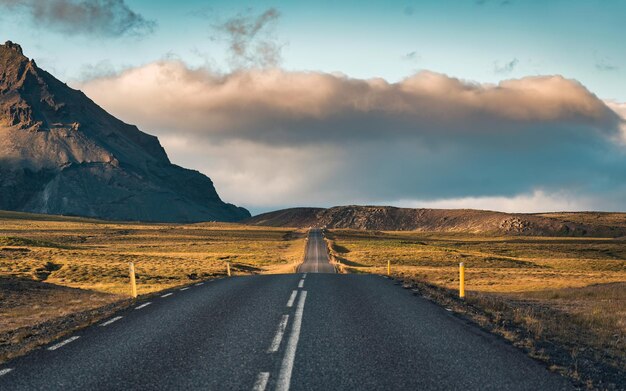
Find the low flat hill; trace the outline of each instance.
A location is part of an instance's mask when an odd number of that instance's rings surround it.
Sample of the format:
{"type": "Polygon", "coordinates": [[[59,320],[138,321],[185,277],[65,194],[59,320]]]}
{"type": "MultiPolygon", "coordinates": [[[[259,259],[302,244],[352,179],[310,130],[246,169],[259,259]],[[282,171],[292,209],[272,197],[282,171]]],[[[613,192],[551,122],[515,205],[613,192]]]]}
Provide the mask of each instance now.
{"type": "Polygon", "coordinates": [[[366,230],[397,231],[451,232],[502,235],[622,237],[626,235],[626,213],[587,212],[526,214],[464,209],[415,209],[384,206],[339,206],[326,209],[322,208],[291,208],[258,215],[244,221],[245,224],[278,227],[296,227],[301,228],[313,226],[329,228],[340,228],[366,230]]]}

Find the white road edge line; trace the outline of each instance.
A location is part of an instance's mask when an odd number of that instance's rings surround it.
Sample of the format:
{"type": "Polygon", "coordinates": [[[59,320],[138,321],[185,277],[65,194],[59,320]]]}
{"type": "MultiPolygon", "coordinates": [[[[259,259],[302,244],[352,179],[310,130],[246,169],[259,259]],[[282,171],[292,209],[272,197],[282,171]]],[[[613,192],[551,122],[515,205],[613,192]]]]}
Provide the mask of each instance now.
{"type": "Polygon", "coordinates": [[[252,390],[255,391],[264,391],[266,388],[269,378],[270,374],[267,372],[260,372],[256,380],[252,390]]]}
{"type": "Polygon", "coordinates": [[[304,282],[304,280],[300,280],[299,285],[298,283],[298,288],[303,288],[304,282]]]}
{"type": "Polygon", "coordinates": [[[104,322],[99,325],[102,327],[107,326],[123,318],[122,316],[118,316],[104,322]]]}
{"type": "Polygon", "coordinates": [[[293,290],[291,295],[287,303],[287,307],[292,307],[297,295],[298,290],[293,290]]]}
{"type": "Polygon", "coordinates": [[[307,291],[302,291],[297,306],[292,327],[291,334],[290,334],[285,353],[281,366],[277,382],[276,391],[288,391],[290,387],[290,383],[294,364],[295,356],[299,339],[305,302],[307,294],[307,291]]]}
{"type": "Polygon", "coordinates": [[[204,282],[200,282],[200,283],[195,284],[195,286],[200,286],[204,284],[204,282]]]}
{"type": "Polygon", "coordinates": [[[174,294],[170,292],[170,293],[165,294],[161,296],[163,298],[168,297],[174,294]]]}
{"type": "Polygon", "coordinates": [[[145,303],[136,307],[135,306],[135,310],[138,310],[143,308],[153,303],[149,302],[146,302],[148,303],[145,303]]]}
{"type": "Polygon", "coordinates": [[[308,276],[307,275],[305,272],[302,277],[302,279],[304,279],[308,276]]]}
{"type": "Polygon", "coordinates": [[[179,289],[180,291],[184,291],[190,288],[188,287],[183,288],[179,289]]]}
{"type": "Polygon", "coordinates": [[[58,349],[80,338],[79,336],[74,336],[67,339],[48,348],[48,350],[53,351],[58,349]]]}
{"type": "Polygon", "coordinates": [[[315,271],[317,274],[320,270],[320,256],[318,251],[317,250],[317,235],[315,238],[315,271]]]}
{"type": "Polygon", "coordinates": [[[13,368],[5,368],[0,370],[0,376],[6,375],[7,374],[13,370],[13,368]]]}
{"type": "Polygon", "coordinates": [[[286,328],[288,323],[289,315],[283,315],[278,327],[276,334],[267,352],[272,353],[276,352],[279,348],[286,328]]]}

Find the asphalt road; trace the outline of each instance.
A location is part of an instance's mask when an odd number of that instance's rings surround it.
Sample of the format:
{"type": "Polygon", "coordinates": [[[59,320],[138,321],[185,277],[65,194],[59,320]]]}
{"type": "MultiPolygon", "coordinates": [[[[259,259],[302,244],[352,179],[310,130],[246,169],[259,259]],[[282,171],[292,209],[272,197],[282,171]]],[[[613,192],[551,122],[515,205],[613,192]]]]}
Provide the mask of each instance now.
{"type": "MultiPolygon", "coordinates": [[[[317,390],[571,390],[569,382],[499,339],[454,316],[442,308],[401,288],[391,280],[374,275],[344,275],[310,272],[287,275],[234,277],[206,282],[181,290],[177,289],[143,301],[97,325],[66,336],[26,356],[0,366],[0,390],[317,390]]],[[[318,233],[313,232],[306,252],[316,260],[307,258],[306,268],[333,271],[320,253],[318,233]]]]}
{"type": "Polygon", "coordinates": [[[306,249],[306,254],[304,262],[298,267],[298,272],[305,273],[305,272],[318,273],[335,273],[335,267],[329,263],[327,248],[320,229],[310,229],[306,249]]]}

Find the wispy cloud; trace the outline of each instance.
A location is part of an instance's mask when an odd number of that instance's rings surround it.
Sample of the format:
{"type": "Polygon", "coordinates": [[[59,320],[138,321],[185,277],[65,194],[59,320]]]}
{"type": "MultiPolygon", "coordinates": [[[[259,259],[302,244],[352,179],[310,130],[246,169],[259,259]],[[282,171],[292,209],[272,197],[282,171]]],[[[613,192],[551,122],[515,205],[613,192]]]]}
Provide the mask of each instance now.
{"type": "Polygon", "coordinates": [[[85,81],[99,78],[115,76],[119,71],[109,60],[103,60],[93,64],[83,64],[80,69],[80,73],[77,80],[81,81],[85,81]]]}
{"type": "Polygon", "coordinates": [[[408,61],[418,61],[422,58],[421,57],[417,52],[418,51],[410,51],[412,52],[405,53],[402,57],[403,60],[408,61]]]}
{"type": "Polygon", "coordinates": [[[82,34],[94,36],[103,36],[114,37],[127,35],[132,36],[139,36],[152,33],[156,25],[155,21],[147,20],[141,15],[131,10],[124,0],[0,0],[0,7],[8,11],[14,11],[23,12],[31,18],[36,27],[47,27],[65,34],[82,34]]]}
{"type": "Polygon", "coordinates": [[[602,58],[597,60],[595,66],[597,70],[604,71],[614,71],[619,70],[619,66],[616,65],[612,63],[606,58],[602,58]]]}
{"type": "Polygon", "coordinates": [[[508,74],[512,72],[516,67],[520,61],[516,58],[513,59],[503,64],[501,64],[498,62],[494,62],[494,72],[498,74],[508,74]]]}
{"type": "MultiPolygon", "coordinates": [[[[510,0],[500,0],[496,2],[501,6],[507,6],[512,4],[512,1],[510,0]]],[[[475,3],[477,5],[482,6],[486,4],[492,2],[489,0],[476,0],[475,3]]]]}
{"type": "Polygon", "coordinates": [[[229,49],[231,66],[237,68],[260,67],[260,68],[273,67],[277,66],[281,60],[281,45],[277,40],[273,33],[274,27],[280,16],[279,11],[274,8],[270,8],[259,14],[253,14],[251,10],[239,14],[223,22],[217,23],[213,26],[220,35],[228,44],[229,49]]]}

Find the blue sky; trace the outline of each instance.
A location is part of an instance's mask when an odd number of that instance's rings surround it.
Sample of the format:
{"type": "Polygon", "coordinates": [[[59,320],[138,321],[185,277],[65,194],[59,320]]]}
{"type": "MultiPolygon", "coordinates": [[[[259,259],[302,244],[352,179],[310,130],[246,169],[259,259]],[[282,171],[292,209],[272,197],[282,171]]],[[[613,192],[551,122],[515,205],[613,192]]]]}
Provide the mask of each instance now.
{"type": "Polygon", "coordinates": [[[623,42],[626,1],[527,0],[353,1],[280,1],[50,0],[0,0],[0,41],[9,40],[22,44],[25,54],[60,79],[81,90],[115,116],[159,137],[173,163],[201,171],[212,178],[222,198],[257,212],[292,206],[328,206],[346,204],[385,204],[416,207],[472,208],[525,212],[575,210],[626,211],[626,50],[623,42]]]}
{"type": "Polygon", "coordinates": [[[517,1],[360,1],[275,2],[127,0],[128,8],[157,23],[153,33],[140,37],[101,37],[78,34],[64,34],[36,27],[30,18],[18,10],[0,15],[0,39],[17,41],[42,65],[64,79],[77,79],[89,74],[84,67],[119,68],[143,64],[174,54],[193,66],[207,64],[219,69],[228,70],[226,46],[211,26],[249,9],[257,13],[273,6],[281,13],[274,30],[274,37],[282,46],[282,67],[291,70],[311,70],[342,73],[359,78],[381,77],[395,82],[423,68],[478,82],[496,82],[503,79],[540,74],[560,74],[580,81],[601,98],[626,101],[626,51],[623,43],[626,2],[585,0],[517,1]]]}

